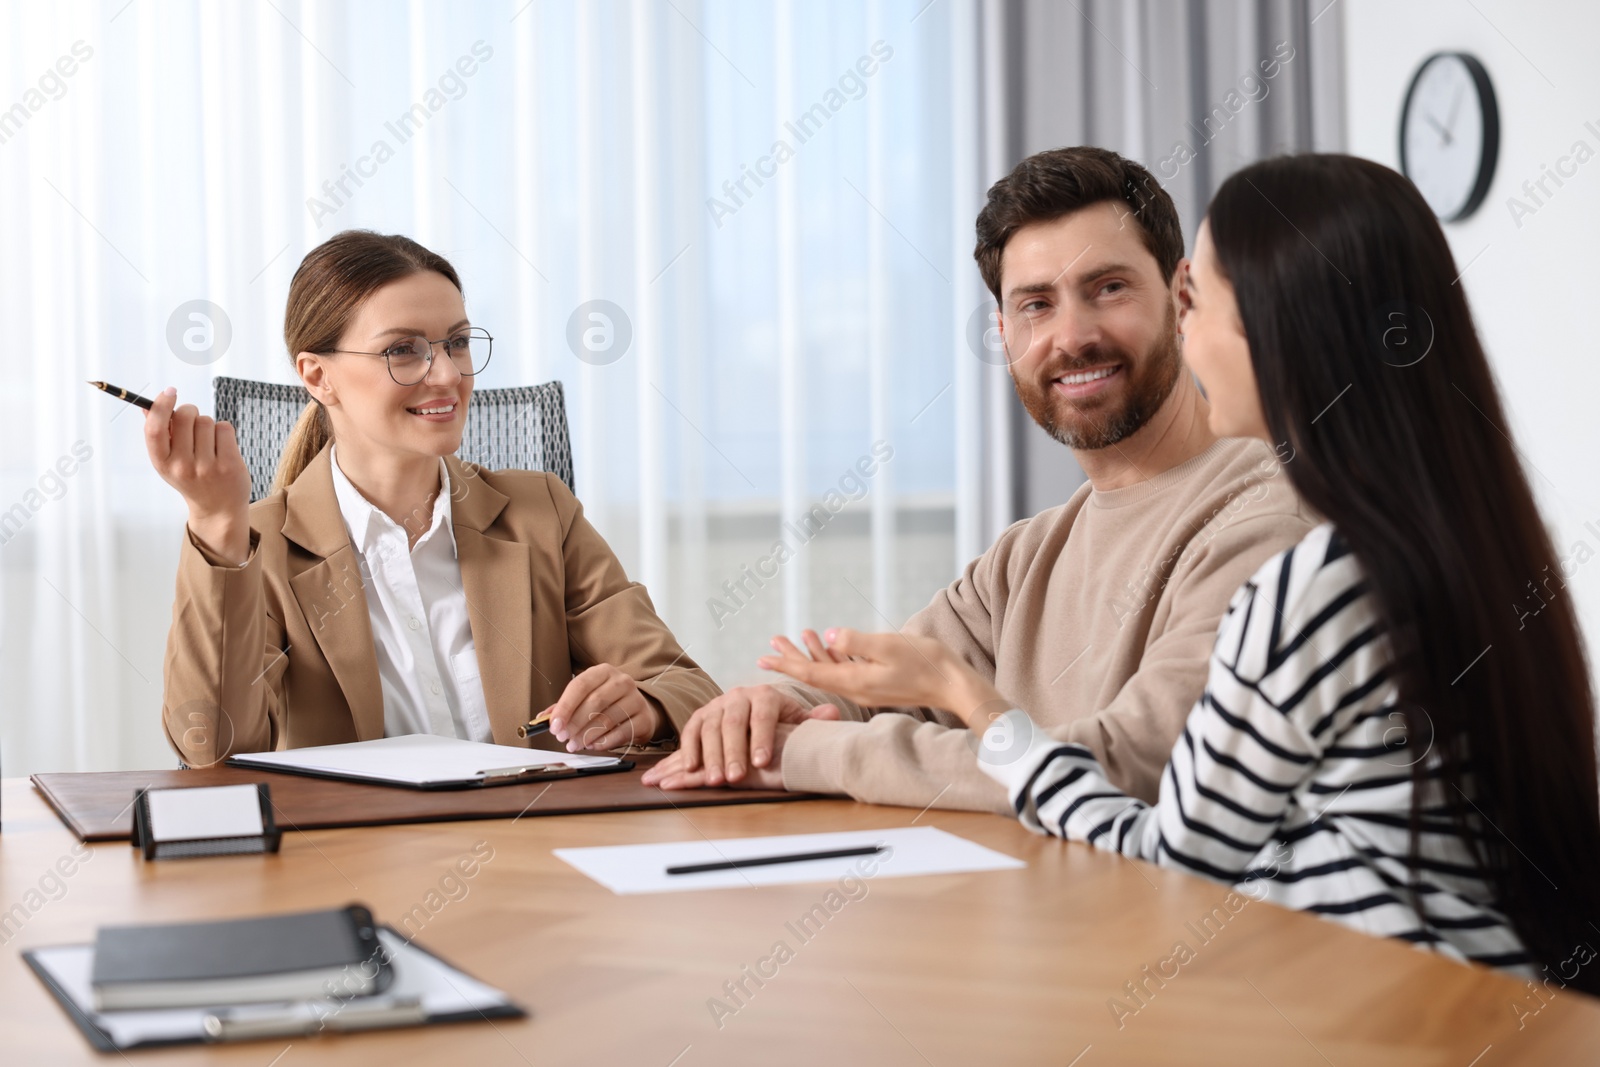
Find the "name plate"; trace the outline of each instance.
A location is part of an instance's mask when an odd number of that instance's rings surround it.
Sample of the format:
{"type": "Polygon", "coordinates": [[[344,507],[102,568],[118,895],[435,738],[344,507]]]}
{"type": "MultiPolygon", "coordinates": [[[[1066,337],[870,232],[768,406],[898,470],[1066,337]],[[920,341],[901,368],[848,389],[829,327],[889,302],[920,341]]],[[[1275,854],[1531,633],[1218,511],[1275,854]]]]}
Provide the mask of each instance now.
{"type": "Polygon", "coordinates": [[[138,790],[134,803],[134,826],[131,842],[147,860],[278,852],[282,834],[274,824],[268,783],[242,785],[138,790]]]}

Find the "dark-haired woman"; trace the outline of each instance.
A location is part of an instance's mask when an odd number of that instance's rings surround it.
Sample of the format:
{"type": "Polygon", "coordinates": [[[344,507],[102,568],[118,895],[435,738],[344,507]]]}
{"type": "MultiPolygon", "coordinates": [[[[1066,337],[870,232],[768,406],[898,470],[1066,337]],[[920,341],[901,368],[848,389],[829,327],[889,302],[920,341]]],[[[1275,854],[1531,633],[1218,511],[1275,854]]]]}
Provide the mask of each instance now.
{"type": "Polygon", "coordinates": [[[237,752],[329,744],[418,732],[517,745],[516,727],[553,708],[548,747],[607,749],[665,738],[719,690],[684,652],[557,476],[531,471],[482,471],[457,460],[474,379],[490,357],[491,336],[468,319],[458,275],[447,261],[408,238],[347,230],[308,253],[291,282],[284,329],[288,353],[312,398],[285,448],[272,495],[250,505],[250,479],[232,426],[199,415],[167,388],[146,417],[146,443],[155,469],[184,496],[189,513],[166,657],[163,717],[169,741],[190,765],[209,765],[237,752]]]}
{"type": "Polygon", "coordinates": [[[1591,685],[1571,604],[1558,599],[1525,631],[1513,611],[1527,580],[1558,561],[1513,448],[1500,430],[1508,425],[1443,233],[1416,188],[1392,170],[1354,157],[1305,155],[1256,163],[1223,183],[1199,232],[1182,297],[1185,359],[1207,389],[1213,431],[1287,444],[1285,469],[1302,498],[1326,521],[1238,589],[1216,639],[1207,685],[1170,757],[1155,806],[1120,794],[1086,747],[1055,741],[941,645],[908,635],[831,634],[828,661],[814,662],[789,643],[766,665],[866,704],[919,703],[948,709],[983,730],[980,765],[1008,788],[1019,815],[1029,827],[1229,882],[1245,893],[1464,959],[1600,993],[1600,967],[1591,966],[1600,883],[1600,814],[1591,685]]]}

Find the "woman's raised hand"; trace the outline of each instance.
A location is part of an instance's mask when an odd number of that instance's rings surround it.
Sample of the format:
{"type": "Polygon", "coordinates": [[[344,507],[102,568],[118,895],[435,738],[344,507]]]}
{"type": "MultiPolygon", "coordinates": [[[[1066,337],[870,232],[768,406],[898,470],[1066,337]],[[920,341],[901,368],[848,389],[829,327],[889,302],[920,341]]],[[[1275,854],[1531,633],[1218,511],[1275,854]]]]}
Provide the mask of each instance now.
{"type": "Polygon", "coordinates": [[[217,556],[242,563],[249,555],[249,525],[248,514],[251,480],[231,424],[200,415],[193,405],[176,406],[176,391],[169,386],[156,397],[144,423],[147,450],[158,475],[181,494],[189,508],[189,527],[196,538],[217,556]]]}
{"type": "Polygon", "coordinates": [[[908,705],[940,708],[954,713],[972,725],[972,720],[1005,701],[989,681],[981,676],[946,646],[932,637],[896,632],[869,634],[845,628],[827,630],[825,647],[809,630],[805,636],[810,655],[781,635],[771,642],[776,654],[759,658],[757,666],[789,675],[806,685],[850,698],[865,707],[908,705]]]}

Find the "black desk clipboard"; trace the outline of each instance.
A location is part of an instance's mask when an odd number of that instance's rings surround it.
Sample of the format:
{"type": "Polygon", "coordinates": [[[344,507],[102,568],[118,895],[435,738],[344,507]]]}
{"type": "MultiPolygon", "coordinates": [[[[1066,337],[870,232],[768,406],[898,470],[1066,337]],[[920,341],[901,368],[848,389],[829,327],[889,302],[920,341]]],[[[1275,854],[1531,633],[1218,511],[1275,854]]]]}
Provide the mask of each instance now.
{"type": "Polygon", "coordinates": [[[614,765],[587,768],[555,767],[532,768],[517,775],[499,775],[480,778],[421,783],[387,780],[381,778],[285,765],[269,765],[237,760],[231,757],[223,762],[225,766],[247,771],[286,774],[428,792],[467,790],[553,781],[629,771],[636,767],[632,760],[620,760],[614,765]]]}
{"type": "MultiPolygon", "coordinates": [[[[22,957],[94,1048],[101,1052],[123,1052],[138,1049],[170,1047],[186,1045],[236,1043],[211,1041],[203,1033],[190,1037],[142,1041],[124,1046],[116,1044],[111,1035],[95,1021],[93,1012],[78,1003],[58,981],[56,977],[36,956],[36,950],[24,950],[22,957]]],[[[502,1004],[474,1010],[433,1014],[416,1023],[398,1023],[385,1029],[498,1019],[526,1018],[529,1011],[502,995],[502,1004]]],[[[386,924],[379,928],[402,940],[408,949],[422,954],[460,974],[467,974],[435,954],[410,941],[392,927],[386,924]]]]}

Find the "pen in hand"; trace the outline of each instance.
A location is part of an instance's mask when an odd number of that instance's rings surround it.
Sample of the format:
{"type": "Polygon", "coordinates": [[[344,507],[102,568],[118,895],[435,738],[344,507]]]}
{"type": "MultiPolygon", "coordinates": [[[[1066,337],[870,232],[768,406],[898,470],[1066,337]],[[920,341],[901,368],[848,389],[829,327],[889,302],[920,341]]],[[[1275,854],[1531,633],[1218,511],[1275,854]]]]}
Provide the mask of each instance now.
{"type": "Polygon", "coordinates": [[[103,381],[90,381],[89,384],[107,393],[112,396],[134,405],[146,411],[150,411],[153,406],[153,401],[123,388],[111,385],[103,381]]]}
{"type": "Polygon", "coordinates": [[[234,427],[229,422],[198,414],[193,405],[177,406],[176,390],[168,386],[154,400],[97,380],[89,384],[146,412],[144,431],[146,449],[157,475],[182,495],[189,511],[188,530],[201,547],[232,564],[243,565],[250,555],[249,506],[251,502],[252,478],[248,464],[241,452],[234,427]]]}
{"type": "Polygon", "coordinates": [[[550,728],[552,710],[546,710],[525,724],[517,728],[517,737],[526,739],[547,732],[550,728]]]}

